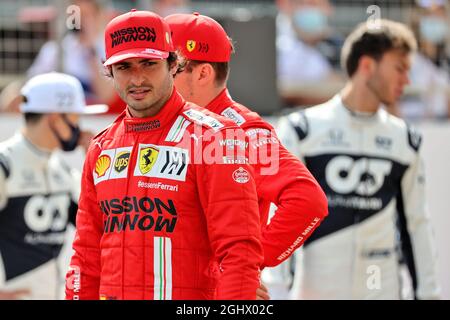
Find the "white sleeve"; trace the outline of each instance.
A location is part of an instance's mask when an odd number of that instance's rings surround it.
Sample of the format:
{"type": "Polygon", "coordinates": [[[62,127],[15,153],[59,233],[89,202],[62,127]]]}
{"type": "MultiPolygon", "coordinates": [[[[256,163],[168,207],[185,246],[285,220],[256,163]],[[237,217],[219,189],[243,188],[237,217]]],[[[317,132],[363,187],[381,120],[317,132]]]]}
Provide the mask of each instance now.
{"type": "Polygon", "coordinates": [[[434,237],[429,215],[426,204],[425,197],[425,176],[423,160],[419,151],[416,156],[415,160],[406,171],[401,183],[404,212],[407,228],[410,238],[417,280],[417,287],[416,294],[419,299],[438,299],[440,296],[440,290],[437,277],[436,262],[437,254],[434,243],[434,237]]]}
{"type": "Polygon", "coordinates": [[[290,299],[290,289],[292,284],[293,278],[291,271],[292,257],[295,255],[293,255],[276,267],[265,268],[262,272],[261,276],[262,282],[267,286],[271,301],[272,300],[286,300],[290,299]]]}
{"type": "Polygon", "coordinates": [[[292,122],[289,120],[288,116],[283,116],[278,120],[276,127],[276,132],[280,140],[284,147],[294,155],[298,157],[300,156],[300,146],[299,148],[300,143],[299,139],[298,134],[293,126],[292,122]]]}
{"type": "MultiPolygon", "coordinates": [[[[291,266],[292,260],[293,255],[284,261],[280,264],[274,267],[266,267],[261,273],[261,279],[263,283],[267,287],[269,294],[271,300],[289,300],[289,292],[293,279],[290,266],[291,266]]],[[[271,204],[268,223],[276,212],[276,206],[273,202],[271,204]]]]}
{"type": "Polygon", "coordinates": [[[70,172],[72,178],[71,195],[71,199],[74,203],[78,204],[81,190],[81,173],[77,170],[72,168],[71,167],[70,172]]]}

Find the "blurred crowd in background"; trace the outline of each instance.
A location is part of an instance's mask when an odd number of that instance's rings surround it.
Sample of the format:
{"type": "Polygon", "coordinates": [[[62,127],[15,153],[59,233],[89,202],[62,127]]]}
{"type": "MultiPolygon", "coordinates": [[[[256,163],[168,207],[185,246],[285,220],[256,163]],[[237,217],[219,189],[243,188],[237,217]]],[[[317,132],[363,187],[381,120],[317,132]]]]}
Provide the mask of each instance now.
{"type": "MultiPolygon", "coordinates": [[[[234,23],[261,21],[261,30],[274,30],[265,34],[262,45],[255,39],[243,39],[237,36],[241,32],[238,27],[234,32],[239,40],[236,44],[238,49],[241,44],[248,43],[256,49],[250,53],[259,59],[259,65],[245,72],[261,80],[261,88],[264,82],[276,77],[276,84],[273,91],[264,91],[266,95],[277,95],[277,100],[272,97],[246,102],[264,115],[275,114],[285,107],[308,107],[328,100],[341,88],[345,79],[340,63],[340,50],[345,36],[359,22],[379,18],[387,18],[406,23],[412,28],[419,42],[419,51],[414,58],[410,77],[411,82],[399,104],[386,107],[389,111],[410,121],[447,119],[450,115],[449,20],[449,2],[445,0],[391,0],[387,1],[327,0],[228,1],[174,0],[75,0],[71,1],[37,0],[7,0],[0,3],[0,109],[5,112],[14,112],[18,110],[18,92],[22,84],[31,76],[51,71],[61,71],[75,76],[81,81],[89,103],[107,103],[110,107],[109,113],[120,113],[125,106],[115,93],[111,82],[104,74],[102,65],[104,50],[102,34],[106,23],[113,17],[132,8],[151,10],[163,16],[176,12],[198,11],[224,22],[225,29],[232,28],[234,23]],[[260,101],[279,101],[265,107],[260,101]]],[[[252,95],[248,82],[238,76],[234,78],[232,73],[231,80],[236,90],[249,91],[251,96],[261,95],[261,90],[252,95]]],[[[238,60],[245,55],[240,49],[233,59],[238,60]]],[[[233,94],[239,97],[240,93],[231,88],[233,94]]],[[[233,36],[233,30],[226,30],[233,36]]],[[[247,59],[242,65],[249,65],[247,59]]]]}
{"type": "MultiPolygon", "coordinates": [[[[233,97],[265,116],[276,116],[294,108],[306,108],[328,101],[344,86],[346,79],[341,63],[341,49],[345,38],[359,23],[364,21],[376,23],[376,18],[385,18],[405,23],[412,29],[418,41],[419,49],[413,58],[409,84],[398,104],[383,106],[390,112],[411,122],[426,121],[446,121],[450,116],[450,37],[449,26],[450,0],[389,0],[385,1],[365,0],[209,0],[2,0],[0,4],[0,113],[18,113],[21,101],[20,90],[26,81],[36,75],[55,71],[73,75],[81,82],[88,104],[109,104],[108,116],[113,116],[122,112],[126,104],[118,97],[111,78],[106,76],[103,64],[105,59],[104,36],[105,26],[112,18],[133,8],[153,11],[164,17],[174,13],[187,13],[196,11],[214,18],[222,24],[233,40],[237,52],[232,56],[229,88],[233,97]]],[[[109,123],[110,119],[101,115],[93,121],[109,123]]],[[[104,123],[97,124],[96,129],[104,128],[104,123]]]]}

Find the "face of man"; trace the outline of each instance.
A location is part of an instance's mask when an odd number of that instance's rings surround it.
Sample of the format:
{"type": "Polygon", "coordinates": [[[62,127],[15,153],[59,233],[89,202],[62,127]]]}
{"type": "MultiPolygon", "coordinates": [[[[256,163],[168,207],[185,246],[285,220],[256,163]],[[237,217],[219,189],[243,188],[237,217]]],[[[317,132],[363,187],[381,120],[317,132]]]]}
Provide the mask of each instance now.
{"type": "Polygon", "coordinates": [[[411,56],[398,50],[393,50],[385,53],[379,62],[375,62],[375,68],[372,74],[367,81],[367,86],[382,103],[388,106],[395,104],[403,94],[404,87],[409,83],[409,73],[411,65],[411,56]]]}
{"type": "Polygon", "coordinates": [[[67,113],[69,114],[56,114],[56,116],[52,117],[51,120],[51,124],[53,128],[57,131],[59,135],[62,139],[66,140],[70,138],[72,133],[69,124],[72,126],[78,126],[79,124],[79,120],[80,116],[77,114],[71,113],[67,113]]]}
{"type": "Polygon", "coordinates": [[[53,145],[65,151],[71,151],[75,149],[78,145],[79,140],[80,136],[79,121],[79,115],[71,113],[65,114],[54,113],[47,117],[48,124],[53,134],[48,138],[53,141],[53,145]]]}
{"type": "Polygon", "coordinates": [[[120,97],[127,103],[130,113],[135,117],[147,117],[156,115],[161,109],[171,95],[173,86],[173,75],[175,68],[169,69],[167,60],[152,60],[140,58],[131,58],[112,65],[112,73],[114,81],[114,85],[120,97]]]}
{"type": "Polygon", "coordinates": [[[196,103],[196,94],[194,78],[194,73],[197,66],[193,66],[192,69],[186,68],[181,72],[177,73],[174,79],[174,83],[177,91],[181,94],[185,100],[196,103]]]}

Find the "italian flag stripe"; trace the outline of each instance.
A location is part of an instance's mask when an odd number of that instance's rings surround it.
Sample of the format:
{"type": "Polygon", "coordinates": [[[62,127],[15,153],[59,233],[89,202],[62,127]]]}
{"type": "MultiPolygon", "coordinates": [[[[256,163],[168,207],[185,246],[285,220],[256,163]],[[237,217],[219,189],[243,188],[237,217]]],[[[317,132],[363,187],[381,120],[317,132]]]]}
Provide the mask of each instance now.
{"type": "Polygon", "coordinates": [[[154,237],[154,300],[166,300],[172,298],[172,280],[171,251],[171,239],[164,237],[154,237]]]}
{"type": "Polygon", "coordinates": [[[165,274],[166,278],[165,277],[166,300],[172,300],[172,254],[171,239],[169,238],[165,238],[165,266],[166,270],[165,274]]]}
{"type": "Polygon", "coordinates": [[[180,129],[185,118],[181,116],[178,116],[176,120],[172,126],[165,140],[169,142],[174,141],[175,137],[177,136],[178,132],[180,129]]]}
{"type": "Polygon", "coordinates": [[[178,116],[178,117],[172,126],[168,134],[165,139],[165,141],[170,142],[180,142],[187,127],[191,122],[187,120],[182,116],[178,116]]]}

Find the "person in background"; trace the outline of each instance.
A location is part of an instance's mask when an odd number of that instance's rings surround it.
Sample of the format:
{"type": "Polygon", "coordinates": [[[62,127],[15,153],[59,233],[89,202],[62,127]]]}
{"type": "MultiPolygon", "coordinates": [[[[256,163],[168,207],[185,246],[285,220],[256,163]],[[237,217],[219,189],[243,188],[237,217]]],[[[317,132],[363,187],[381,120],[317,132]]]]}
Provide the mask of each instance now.
{"type": "Polygon", "coordinates": [[[394,105],[401,96],[405,87],[409,82],[410,58],[418,46],[411,30],[401,23],[381,19],[375,28],[369,23],[362,23],[353,30],[344,43],[340,62],[350,78],[340,93],[324,104],[301,111],[296,111],[281,118],[278,127],[279,137],[289,150],[301,158],[325,191],[329,206],[329,215],[307,241],[303,247],[302,255],[298,257],[291,297],[297,299],[402,299],[401,271],[403,263],[407,265],[412,281],[415,297],[419,299],[436,299],[440,297],[440,289],[437,281],[436,254],[430,217],[426,207],[424,166],[422,156],[422,136],[402,120],[388,113],[380,105],[394,105]]]}
{"type": "Polygon", "coordinates": [[[172,14],[177,13],[187,13],[191,11],[190,6],[190,1],[188,0],[154,0],[152,1],[151,2],[151,11],[156,13],[162,17],[165,17],[172,14]]]}
{"type": "MultiPolygon", "coordinates": [[[[124,110],[124,106],[119,97],[115,93],[112,82],[105,76],[102,64],[104,60],[104,47],[102,33],[108,11],[102,4],[102,0],[73,0],[71,4],[79,7],[80,17],[80,28],[68,29],[65,34],[60,43],[54,40],[49,41],[44,44],[27,72],[26,76],[28,79],[36,75],[55,71],[59,71],[76,77],[82,85],[86,97],[87,103],[94,104],[101,103],[109,105],[108,113],[119,113],[124,110]]],[[[20,97],[17,90],[22,85],[13,83],[4,89],[9,97],[3,99],[4,104],[2,111],[19,112],[20,97]]]]}
{"type": "Polygon", "coordinates": [[[78,124],[81,113],[101,113],[107,111],[107,106],[101,105],[87,107],[80,82],[72,76],[59,73],[48,73],[32,77],[21,90],[22,102],[20,108],[26,124],[15,136],[0,144],[0,299],[61,299],[61,288],[64,284],[58,259],[64,242],[66,229],[69,223],[75,224],[75,218],[80,186],[80,174],[69,167],[60,157],[56,150],[71,151],[78,146],[87,147],[92,136],[89,132],[81,131],[78,124]]]}
{"type": "Polygon", "coordinates": [[[339,66],[338,59],[343,40],[332,29],[329,24],[329,18],[333,12],[333,5],[327,0],[277,0],[276,2],[279,12],[276,19],[276,39],[278,83],[284,101],[287,106],[309,106],[324,102],[333,95],[334,82],[342,80],[337,70],[339,66]],[[306,85],[313,87],[297,91],[284,91],[292,87],[296,88],[306,85]],[[325,84],[330,84],[332,94],[330,88],[324,87],[325,84]],[[321,90],[313,90],[315,85],[321,90]]]}
{"type": "Polygon", "coordinates": [[[182,71],[175,75],[175,84],[181,95],[187,100],[197,104],[215,113],[229,118],[245,131],[247,137],[246,148],[259,156],[238,160],[244,163],[250,163],[254,168],[258,194],[264,256],[264,267],[271,267],[279,264],[290,256],[308,238],[327,215],[327,203],[322,190],[305,166],[281,145],[272,126],[261,118],[261,116],[233,100],[227,88],[227,81],[230,70],[229,64],[233,50],[232,41],[218,22],[211,18],[197,13],[191,14],[174,14],[165,18],[171,28],[174,44],[180,51],[185,65],[182,71]],[[272,202],[277,206],[277,211],[268,224],[269,207],[272,202]]]}
{"type": "Polygon", "coordinates": [[[450,59],[448,42],[449,40],[449,27],[448,2],[444,0],[417,0],[411,25],[418,39],[419,46],[419,50],[413,57],[411,72],[411,91],[400,100],[399,107],[396,111],[398,115],[410,121],[418,121],[427,119],[442,120],[448,119],[450,115],[450,59]]]}

